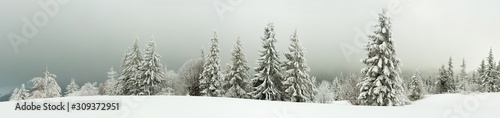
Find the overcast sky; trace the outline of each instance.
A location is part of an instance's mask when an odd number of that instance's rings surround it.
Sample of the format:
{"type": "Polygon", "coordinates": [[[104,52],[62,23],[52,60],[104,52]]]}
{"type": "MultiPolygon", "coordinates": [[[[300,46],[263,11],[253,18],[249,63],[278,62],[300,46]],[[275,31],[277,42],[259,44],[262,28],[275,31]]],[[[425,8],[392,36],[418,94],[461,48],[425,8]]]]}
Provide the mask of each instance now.
{"type": "Polygon", "coordinates": [[[486,56],[491,46],[496,56],[500,55],[500,0],[439,0],[281,0],[137,0],[73,0],[59,6],[58,13],[46,15],[47,23],[40,22],[45,18],[41,16],[46,13],[38,2],[46,0],[1,0],[0,5],[0,86],[18,86],[35,77],[42,76],[45,67],[58,76],[57,80],[62,87],[66,87],[72,77],[79,83],[90,82],[101,82],[105,80],[108,69],[113,66],[118,70],[124,53],[133,43],[134,37],[139,36],[142,50],[153,34],[163,63],[171,70],[177,70],[186,60],[200,57],[200,48],[208,49],[213,30],[218,32],[221,51],[221,65],[225,66],[237,37],[241,37],[250,66],[255,67],[264,29],[268,22],[274,22],[276,34],[278,52],[285,52],[289,43],[289,35],[297,28],[299,37],[307,51],[306,57],[313,73],[359,73],[363,66],[359,61],[366,53],[360,46],[366,45],[362,38],[372,32],[365,26],[371,26],[375,20],[374,14],[387,7],[393,23],[393,35],[398,56],[402,61],[404,70],[437,71],[440,65],[447,63],[448,58],[452,55],[457,71],[462,58],[466,59],[469,70],[477,68],[481,60],[486,56]],[[37,33],[26,38],[30,42],[22,43],[18,47],[11,44],[8,34],[13,33],[23,37],[22,30],[26,23],[21,19],[25,18],[33,24],[33,16],[38,19],[37,33]],[[214,3],[220,6],[225,12],[217,12],[218,7],[214,7],[214,3]],[[343,49],[354,53],[344,53],[343,49]],[[14,47],[17,47],[17,54],[14,47]]]}

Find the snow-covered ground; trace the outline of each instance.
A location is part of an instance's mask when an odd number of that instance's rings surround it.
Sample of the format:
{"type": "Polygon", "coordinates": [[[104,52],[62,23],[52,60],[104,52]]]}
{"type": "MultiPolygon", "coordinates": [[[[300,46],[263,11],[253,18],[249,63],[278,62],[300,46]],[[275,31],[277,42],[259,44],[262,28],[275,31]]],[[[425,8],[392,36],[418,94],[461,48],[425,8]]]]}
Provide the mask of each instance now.
{"type": "Polygon", "coordinates": [[[14,111],[17,101],[0,102],[0,116],[8,118],[31,117],[50,117],[73,118],[86,118],[99,117],[106,118],[110,117],[135,118],[151,117],[166,118],[500,118],[500,93],[483,93],[481,94],[472,94],[468,95],[454,94],[429,95],[422,100],[414,102],[410,105],[399,107],[356,106],[351,105],[344,101],[339,101],[329,104],[303,103],[298,103],[267,101],[226,98],[201,97],[183,96],[156,96],[142,97],[136,96],[132,97],[128,96],[113,96],[71,97],[35,100],[30,100],[36,102],[57,102],[100,101],[121,101],[120,111],[70,111],[69,113],[65,111],[14,111]]]}

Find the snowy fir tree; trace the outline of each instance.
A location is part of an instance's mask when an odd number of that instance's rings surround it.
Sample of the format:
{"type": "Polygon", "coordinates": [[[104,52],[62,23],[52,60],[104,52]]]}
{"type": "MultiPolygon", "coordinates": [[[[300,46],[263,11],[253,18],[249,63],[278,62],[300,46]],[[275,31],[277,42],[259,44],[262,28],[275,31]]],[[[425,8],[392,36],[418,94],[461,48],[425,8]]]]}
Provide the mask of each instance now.
{"type": "Polygon", "coordinates": [[[36,77],[29,81],[29,82],[33,83],[31,98],[49,98],[60,97],[61,95],[61,89],[58,85],[56,79],[55,81],[56,76],[55,74],[51,74],[48,70],[48,68],[46,68],[45,73],[44,71],[45,77],[36,77]]]}
{"type": "Polygon", "coordinates": [[[386,106],[400,106],[405,104],[405,99],[404,90],[402,86],[402,80],[399,75],[400,71],[400,65],[401,61],[396,57],[395,47],[393,43],[391,28],[391,23],[390,19],[386,15],[386,10],[383,10],[383,12],[379,14],[379,23],[376,27],[375,35],[368,35],[369,39],[368,43],[365,48],[366,51],[368,51],[367,58],[363,59],[361,62],[368,66],[362,70],[362,73],[365,77],[363,81],[358,84],[360,87],[361,92],[358,98],[363,105],[386,106]]]}
{"type": "Polygon", "coordinates": [[[66,96],[77,91],[79,91],[79,85],[76,84],[73,78],[72,77],[70,84],[67,85],[65,94],[66,96]]]}
{"type": "Polygon", "coordinates": [[[461,93],[472,90],[470,88],[470,79],[467,74],[466,69],[465,58],[464,60],[463,58],[462,63],[460,66],[460,71],[459,75],[457,79],[457,84],[458,84],[456,88],[457,90],[457,92],[463,92],[461,93]]]}
{"type": "Polygon", "coordinates": [[[449,88],[449,92],[454,92],[452,93],[456,92],[456,87],[458,83],[456,82],[454,74],[453,67],[452,57],[449,57],[448,66],[447,75],[448,73],[447,77],[448,76],[450,84],[449,88]]]}
{"type": "Polygon", "coordinates": [[[199,81],[201,73],[203,72],[203,68],[204,60],[203,58],[199,58],[197,59],[191,59],[187,61],[181,66],[179,70],[178,75],[179,80],[181,80],[185,81],[186,85],[186,90],[188,95],[193,96],[201,96],[199,85],[199,81]]]}
{"type": "Polygon", "coordinates": [[[220,58],[219,54],[220,50],[219,51],[217,32],[214,31],[214,34],[211,40],[212,44],[208,53],[206,56],[205,61],[203,68],[204,68],[199,80],[200,88],[200,92],[202,96],[210,96],[217,97],[222,96],[223,92],[221,81],[220,64],[219,66],[220,61],[219,58],[220,58]]]}
{"type": "Polygon", "coordinates": [[[119,89],[120,96],[121,95],[134,95],[138,94],[138,88],[132,88],[134,84],[136,84],[137,80],[136,82],[137,75],[139,71],[139,67],[143,59],[141,51],[140,51],[138,39],[136,38],[132,48],[127,53],[126,51],[125,56],[123,59],[121,67],[121,74],[119,78],[119,81],[117,85],[117,89],[119,89]]]}
{"type": "Polygon", "coordinates": [[[500,79],[498,75],[499,75],[495,68],[496,66],[494,63],[494,59],[492,49],[490,48],[489,56],[487,58],[487,65],[485,65],[485,67],[482,73],[480,73],[480,79],[481,77],[480,84],[480,88],[482,88],[482,92],[496,92],[499,90],[499,86],[497,84],[499,80],[500,79]]]}
{"type": "Polygon", "coordinates": [[[117,72],[113,70],[115,69],[112,67],[111,67],[109,72],[107,72],[107,76],[108,78],[104,83],[103,87],[104,91],[104,95],[114,95],[118,94],[118,92],[116,88],[115,88],[118,83],[117,78],[116,80],[117,72]]]}
{"type": "Polygon", "coordinates": [[[476,87],[474,91],[478,92],[482,91],[480,87],[481,85],[481,84],[482,79],[480,78],[485,76],[483,75],[486,70],[487,67],[485,63],[485,60],[483,59],[480,64],[476,71],[477,71],[477,76],[474,76],[472,83],[475,85],[477,85],[477,89],[476,87]]]}
{"type": "Polygon", "coordinates": [[[314,99],[316,103],[328,103],[334,100],[334,92],[332,91],[330,82],[329,82],[325,80],[323,80],[318,87],[318,92],[315,96],[315,99],[314,99]]]}
{"type": "Polygon", "coordinates": [[[330,88],[331,88],[331,90],[333,93],[333,100],[335,101],[340,100],[340,97],[341,85],[340,81],[338,77],[335,77],[331,84],[332,84],[330,88]]]}
{"type": "Polygon", "coordinates": [[[19,89],[17,88],[15,88],[12,93],[10,99],[10,101],[19,100],[20,100],[19,97],[19,89]]]}
{"type": "Polygon", "coordinates": [[[247,93],[249,90],[250,85],[249,84],[249,72],[250,67],[248,67],[247,62],[240,39],[238,37],[238,39],[231,54],[232,54],[231,61],[229,65],[228,63],[228,69],[226,73],[225,72],[224,83],[225,95],[226,97],[239,98],[248,98],[247,93]]]}
{"type": "Polygon", "coordinates": [[[15,88],[15,89],[12,94],[10,98],[11,102],[13,100],[27,100],[29,98],[30,94],[28,90],[26,90],[24,83],[23,85],[22,83],[21,88],[17,89],[19,88],[15,88]]]}
{"type": "Polygon", "coordinates": [[[267,100],[282,100],[281,95],[281,85],[282,77],[280,67],[281,64],[279,60],[279,54],[275,48],[276,39],[275,38],[274,27],[274,23],[269,23],[267,27],[265,28],[264,37],[261,37],[263,46],[263,49],[259,50],[260,57],[257,62],[257,67],[254,69],[257,73],[251,81],[252,83],[253,91],[250,93],[254,99],[267,100]]]}
{"type": "Polygon", "coordinates": [[[449,77],[450,75],[450,78],[453,78],[454,76],[453,66],[452,57],[449,57],[448,66],[448,71],[447,69],[448,73],[449,77]]]}
{"type": "Polygon", "coordinates": [[[418,100],[423,98],[425,94],[425,92],[421,76],[420,77],[420,72],[417,70],[411,78],[410,82],[408,88],[409,86],[409,96],[408,94],[409,99],[413,101],[418,100]]]}
{"type": "Polygon", "coordinates": [[[144,57],[140,67],[139,66],[140,72],[139,77],[137,80],[136,84],[133,84],[133,88],[134,87],[139,89],[138,94],[141,95],[155,95],[161,91],[161,87],[163,83],[164,73],[163,66],[160,62],[160,58],[161,56],[157,54],[156,50],[156,46],[154,42],[154,38],[153,36],[151,40],[149,43],[144,55],[144,57]]]}
{"type": "Polygon", "coordinates": [[[291,43],[289,47],[289,52],[284,53],[286,60],[282,63],[281,67],[284,72],[284,79],[283,84],[284,92],[283,99],[287,101],[298,102],[312,102],[314,95],[318,92],[310,77],[308,73],[310,69],[307,64],[307,62],[305,58],[304,49],[301,44],[299,40],[297,35],[297,31],[293,31],[295,32],[291,36],[291,43]]]}
{"type": "Polygon", "coordinates": [[[451,79],[448,73],[450,72],[445,68],[445,67],[443,64],[439,70],[436,85],[436,93],[452,93],[453,91],[454,86],[455,86],[452,81],[452,77],[451,79]]]}
{"type": "Polygon", "coordinates": [[[30,95],[29,90],[26,90],[24,83],[23,85],[22,83],[21,87],[18,92],[19,92],[19,98],[22,100],[27,100],[28,99],[30,95]]]}

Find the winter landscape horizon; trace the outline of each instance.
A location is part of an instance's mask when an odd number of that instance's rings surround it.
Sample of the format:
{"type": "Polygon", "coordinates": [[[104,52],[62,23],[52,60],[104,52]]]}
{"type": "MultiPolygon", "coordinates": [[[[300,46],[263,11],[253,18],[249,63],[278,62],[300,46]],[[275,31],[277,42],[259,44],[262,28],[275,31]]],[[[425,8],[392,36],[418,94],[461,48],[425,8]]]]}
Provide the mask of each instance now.
{"type": "Polygon", "coordinates": [[[0,14],[5,17],[0,20],[0,34],[4,34],[0,44],[0,93],[0,111],[10,112],[1,116],[16,117],[29,112],[25,117],[44,115],[83,117],[90,113],[96,117],[139,117],[150,115],[157,117],[249,117],[256,118],[363,117],[494,118],[500,116],[495,110],[500,108],[500,45],[500,26],[499,1],[444,0],[440,1],[426,0],[356,0],[350,1],[306,0],[218,0],[198,1],[194,0],[174,1],[149,0],[137,1],[88,0],[84,1],[67,0],[1,1],[0,14]]]}

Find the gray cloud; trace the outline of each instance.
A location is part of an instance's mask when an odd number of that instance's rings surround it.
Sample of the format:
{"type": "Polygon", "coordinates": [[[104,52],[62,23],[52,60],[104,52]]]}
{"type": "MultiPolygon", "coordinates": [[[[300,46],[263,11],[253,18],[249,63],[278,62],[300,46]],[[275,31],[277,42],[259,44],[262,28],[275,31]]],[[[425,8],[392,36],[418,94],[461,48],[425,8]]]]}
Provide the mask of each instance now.
{"type": "MultiPolygon", "coordinates": [[[[58,15],[49,18],[48,24],[40,28],[38,34],[19,47],[19,53],[15,54],[7,35],[10,31],[20,34],[24,16],[30,20],[34,13],[42,10],[36,1],[28,0],[18,0],[14,1],[0,1],[0,33],[3,37],[0,41],[0,86],[19,85],[34,77],[43,76],[42,72],[46,66],[57,75],[61,85],[65,86],[73,76],[79,83],[96,81],[103,82],[107,71],[112,66],[118,69],[124,52],[132,45],[134,37],[139,36],[142,49],[153,34],[156,38],[158,50],[163,62],[170,69],[177,70],[186,60],[199,57],[201,46],[207,50],[213,29],[219,32],[222,66],[229,60],[230,52],[237,37],[241,37],[250,66],[254,66],[261,44],[260,37],[266,24],[271,21],[275,22],[279,52],[286,52],[289,41],[289,36],[297,27],[299,37],[307,51],[307,59],[314,73],[358,73],[363,66],[359,61],[366,52],[356,46],[356,29],[364,30],[364,26],[375,20],[372,15],[394,1],[400,1],[401,13],[392,14],[394,35],[398,55],[403,62],[403,69],[412,70],[416,69],[436,71],[441,64],[445,64],[449,56],[453,56],[457,68],[461,59],[465,57],[470,70],[476,68],[482,58],[486,56],[491,45],[496,55],[500,55],[500,49],[493,44],[499,44],[500,30],[500,14],[497,13],[500,2],[494,1],[446,0],[442,1],[422,0],[417,1],[403,0],[380,0],[368,1],[364,0],[336,1],[318,0],[314,1],[298,0],[244,0],[236,6],[230,6],[233,10],[225,12],[221,21],[213,5],[214,0],[144,0],[140,1],[126,0],[118,2],[111,0],[96,0],[72,1],[66,5],[61,5],[58,15]],[[342,44],[353,46],[361,52],[350,55],[344,55],[340,48],[342,44]]],[[[228,4],[225,0],[220,0],[221,3],[228,4]]]]}

